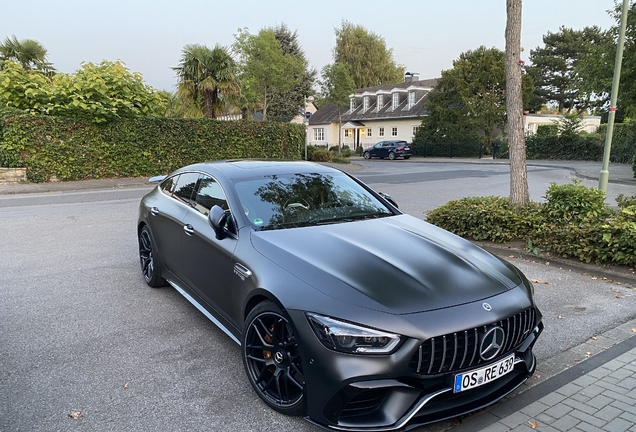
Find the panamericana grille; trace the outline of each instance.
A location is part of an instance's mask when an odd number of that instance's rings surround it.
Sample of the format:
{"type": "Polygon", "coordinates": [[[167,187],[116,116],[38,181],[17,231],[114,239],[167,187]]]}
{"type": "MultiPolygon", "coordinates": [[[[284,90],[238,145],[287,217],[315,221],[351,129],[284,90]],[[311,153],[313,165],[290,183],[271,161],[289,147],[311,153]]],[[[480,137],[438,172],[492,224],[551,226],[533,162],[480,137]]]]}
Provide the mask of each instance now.
{"type": "Polygon", "coordinates": [[[425,341],[414,354],[409,364],[409,370],[421,375],[433,375],[455,371],[476,366],[486,362],[482,360],[479,353],[480,337],[494,326],[500,326],[505,332],[505,337],[502,349],[500,351],[500,355],[508,352],[520,346],[536,325],[536,312],[534,308],[529,308],[520,313],[501,321],[495,322],[490,325],[466,330],[464,331],[431,338],[425,341]]]}

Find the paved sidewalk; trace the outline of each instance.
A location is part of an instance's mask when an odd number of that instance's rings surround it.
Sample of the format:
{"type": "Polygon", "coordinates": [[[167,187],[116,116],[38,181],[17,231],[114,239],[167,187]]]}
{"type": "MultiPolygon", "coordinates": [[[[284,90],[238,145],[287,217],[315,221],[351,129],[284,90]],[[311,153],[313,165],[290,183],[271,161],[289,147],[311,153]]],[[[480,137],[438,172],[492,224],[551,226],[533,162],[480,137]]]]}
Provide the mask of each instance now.
{"type": "MultiPolygon", "coordinates": [[[[477,431],[494,432],[527,432],[532,430],[550,432],[583,431],[615,432],[636,431],[636,336],[630,336],[636,327],[635,319],[618,328],[626,339],[610,348],[517,395],[513,396],[483,412],[464,419],[460,425],[452,429],[453,432],[473,432],[477,431]]],[[[612,330],[607,334],[617,332],[612,330]]]]}

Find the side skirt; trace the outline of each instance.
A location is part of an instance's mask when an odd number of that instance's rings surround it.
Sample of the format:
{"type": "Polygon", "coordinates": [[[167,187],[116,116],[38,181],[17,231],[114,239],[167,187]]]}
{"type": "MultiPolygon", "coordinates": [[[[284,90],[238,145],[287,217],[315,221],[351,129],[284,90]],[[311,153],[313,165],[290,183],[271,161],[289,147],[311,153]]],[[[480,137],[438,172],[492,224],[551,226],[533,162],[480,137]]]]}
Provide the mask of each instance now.
{"type": "Polygon", "coordinates": [[[167,282],[172,286],[185,298],[201,312],[220,329],[225,333],[236,343],[240,346],[241,344],[234,334],[233,334],[218,320],[206,309],[198,302],[177,284],[171,280],[167,279],[167,282]]]}

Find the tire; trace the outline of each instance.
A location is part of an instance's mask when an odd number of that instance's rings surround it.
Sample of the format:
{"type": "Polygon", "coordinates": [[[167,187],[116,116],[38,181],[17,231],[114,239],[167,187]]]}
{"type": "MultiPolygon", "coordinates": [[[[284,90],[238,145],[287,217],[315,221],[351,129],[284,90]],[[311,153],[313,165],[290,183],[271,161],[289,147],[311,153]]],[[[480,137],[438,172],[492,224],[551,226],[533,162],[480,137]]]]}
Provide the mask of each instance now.
{"type": "Polygon", "coordinates": [[[364,159],[368,159],[367,160],[371,158],[370,153],[371,152],[364,152],[363,155],[364,159]]]}
{"type": "Polygon", "coordinates": [[[145,225],[140,232],[138,240],[139,246],[139,250],[140,264],[144,281],[151,287],[156,288],[161,287],[166,285],[166,281],[162,276],[162,264],[156,249],[156,246],[149,229],[145,225]]]}
{"type": "Polygon", "coordinates": [[[404,156],[404,159],[407,160],[412,156],[404,156]]]}
{"type": "Polygon", "coordinates": [[[244,367],[249,380],[253,388],[258,395],[268,406],[285,415],[298,416],[303,414],[305,385],[302,368],[302,362],[295,330],[292,324],[275,304],[269,301],[264,301],[256,306],[248,315],[243,330],[242,355],[244,367]]]}
{"type": "Polygon", "coordinates": [[[389,152],[388,157],[389,160],[394,160],[396,157],[394,152],[389,152]]]}

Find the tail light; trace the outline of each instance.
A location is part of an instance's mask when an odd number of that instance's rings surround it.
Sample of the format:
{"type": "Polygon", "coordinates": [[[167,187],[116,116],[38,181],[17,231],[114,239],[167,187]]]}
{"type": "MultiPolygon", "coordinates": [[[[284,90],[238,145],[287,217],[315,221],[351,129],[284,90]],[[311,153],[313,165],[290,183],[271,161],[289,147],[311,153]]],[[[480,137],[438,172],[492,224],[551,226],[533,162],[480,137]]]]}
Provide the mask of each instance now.
{"type": "Polygon", "coordinates": [[[395,149],[399,151],[400,151],[404,149],[404,146],[400,146],[395,149]]]}

